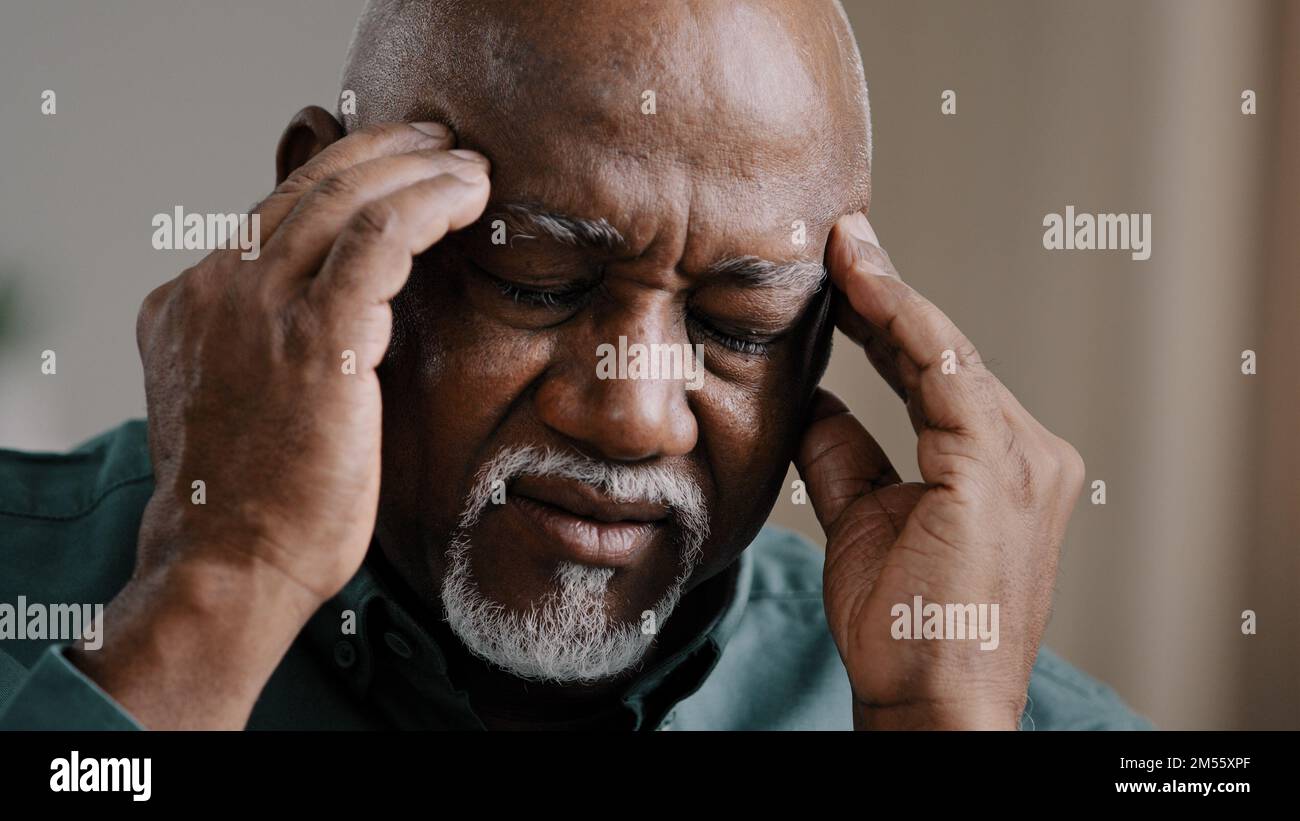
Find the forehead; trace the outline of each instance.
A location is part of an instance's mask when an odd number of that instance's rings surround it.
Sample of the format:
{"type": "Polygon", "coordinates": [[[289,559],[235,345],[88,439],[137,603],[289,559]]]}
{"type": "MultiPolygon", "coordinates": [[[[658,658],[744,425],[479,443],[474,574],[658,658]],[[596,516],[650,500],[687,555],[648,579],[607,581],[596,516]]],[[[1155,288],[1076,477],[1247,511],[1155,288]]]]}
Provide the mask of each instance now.
{"type": "Polygon", "coordinates": [[[405,81],[389,87],[386,119],[438,118],[452,125],[462,146],[484,152],[493,162],[493,201],[538,203],[561,213],[608,220],[638,249],[676,233],[685,257],[698,245],[701,255],[734,252],[765,241],[786,247],[798,221],[812,240],[838,216],[865,204],[866,169],[858,162],[866,135],[865,113],[857,110],[844,76],[852,71],[835,36],[831,5],[772,6],[741,3],[613,3],[603,0],[599,7],[567,6],[572,26],[547,25],[545,4],[517,4],[514,12],[477,20],[447,19],[438,39],[457,54],[423,51],[405,63],[405,81]]]}

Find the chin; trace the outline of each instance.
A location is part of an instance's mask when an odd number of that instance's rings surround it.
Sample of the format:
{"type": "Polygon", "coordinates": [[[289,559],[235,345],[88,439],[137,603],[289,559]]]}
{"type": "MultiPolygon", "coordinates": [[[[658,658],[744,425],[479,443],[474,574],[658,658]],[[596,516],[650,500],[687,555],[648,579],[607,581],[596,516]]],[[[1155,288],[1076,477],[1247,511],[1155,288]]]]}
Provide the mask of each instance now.
{"type": "Polygon", "coordinates": [[[470,558],[470,540],[462,535],[447,550],[447,563],[441,586],[441,600],[451,630],[473,654],[519,678],[558,683],[590,683],[618,676],[640,665],[681,596],[684,579],[677,580],[653,605],[627,619],[613,604],[623,598],[610,591],[616,570],[560,561],[544,593],[523,608],[513,608],[485,594],[476,581],[470,558]]]}

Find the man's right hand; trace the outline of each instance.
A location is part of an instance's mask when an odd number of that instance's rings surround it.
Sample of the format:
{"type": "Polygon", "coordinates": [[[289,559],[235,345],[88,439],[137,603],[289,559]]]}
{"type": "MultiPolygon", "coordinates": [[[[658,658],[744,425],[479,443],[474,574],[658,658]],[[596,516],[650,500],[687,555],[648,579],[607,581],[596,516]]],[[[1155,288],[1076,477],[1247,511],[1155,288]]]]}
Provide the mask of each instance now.
{"type": "Polygon", "coordinates": [[[450,132],[437,124],[386,124],[361,130],[328,146],[292,174],[260,205],[261,255],[244,261],[238,249],[218,251],[148,295],[140,311],[137,332],[144,367],[155,490],[143,516],[135,574],[105,613],[105,644],[97,651],[77,650],[73,660],[147,727],[243,727],[262,687],[310,615],[345,584],[362,563],[374,529],[380,483],[381,397],[375,369],[386,352],[393,320],[389,303],[409,277],[413,256],[480,217],[488,199],[487,160],[472,152],[453,152],[450,132]],[[195,504],[195,482],[202,481],[205,500],[195,504]]]}

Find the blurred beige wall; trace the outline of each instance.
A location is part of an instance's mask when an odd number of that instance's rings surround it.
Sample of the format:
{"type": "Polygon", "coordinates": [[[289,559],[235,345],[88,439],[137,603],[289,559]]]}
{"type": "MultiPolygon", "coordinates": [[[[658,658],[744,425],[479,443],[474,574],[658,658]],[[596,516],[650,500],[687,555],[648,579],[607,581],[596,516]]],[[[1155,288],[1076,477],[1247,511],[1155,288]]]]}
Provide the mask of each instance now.
{"type": "MultiPolygon", "coordinates": [[[[1300,449],[1296,429],[1300,398],[1299,167],[1300,16],[1295,2],[847,2],[870,83],[875,129],[873,223],[905,278],[945,309],[1029,410],[1083,453],[1090,478],[1107,482],[1107,505],[1080,501],[1066,546],[1048,642],[1166,728],[1300,727],[1300,449]],[[1154,253],[1143,263],[1122,252],[1045,252],[1041,220],[1071,204],[1083,212],[1151,212],[1154,253]],[[1259,353],[1259,375],[1242,376],[1239,356],[1246,347],[1259,353]],[[1258,115],[1242,116],[1239,95],[1248,87],[1258,94],[1258,115]],[[1244,608],[1258,612],[1258,636],[1239,632],[1244,608]],[[957,115],[940,115],[942,90],[957,91],[957,115]]],[[[334,107],[339,68],[361,0],[54,2],[0,9],[0,282],[0,446],[60,450],[145,409],[132,328],[144,293],[202,256],[198,251],[162,255],[150,248],[151,216],[181,203],[191,211],[242,211],[272,185],[274,144],[286,119],[306,102],[334,107]],[[58,378],[40,375],[40,352],[58,352],[58,378]],[[39,114],[43,89],[58,93],[56,116],[39,114]]],[[[908,478],[916,478],[913,434],[897,402],[850,343],[840,338],[827,382],[856,409],[908,478]]],[[[810,508],[792,505],[787,494],[774,520],[818,537],[810,508]]]]}

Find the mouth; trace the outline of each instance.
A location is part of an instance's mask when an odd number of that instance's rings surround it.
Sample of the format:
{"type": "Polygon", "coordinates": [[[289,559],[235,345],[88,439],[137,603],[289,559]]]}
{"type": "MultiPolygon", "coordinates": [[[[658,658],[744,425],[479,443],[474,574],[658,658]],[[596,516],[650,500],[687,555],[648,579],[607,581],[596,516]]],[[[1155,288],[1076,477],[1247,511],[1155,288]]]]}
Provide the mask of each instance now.
{"type": "Polygon", "coordinates": [[[533,526],[555,558],[598,567],[623,567],[635,563],[668,523],[669,511],[665,506],[646,502],[615,502],[587,485],[569,480],[527,476],[517,479],[509,493],[509,503],[533,526]]]}

